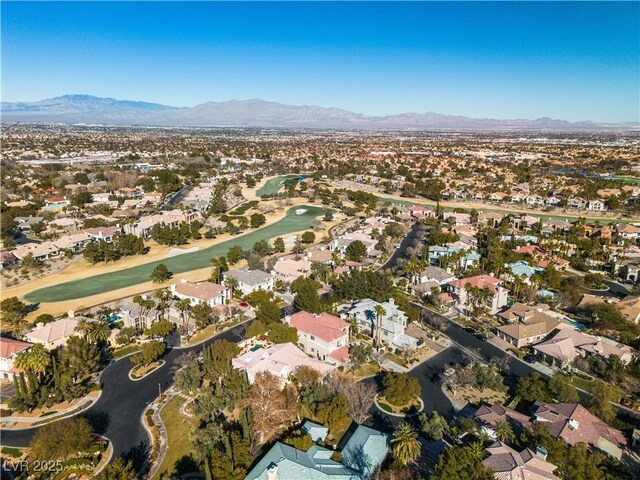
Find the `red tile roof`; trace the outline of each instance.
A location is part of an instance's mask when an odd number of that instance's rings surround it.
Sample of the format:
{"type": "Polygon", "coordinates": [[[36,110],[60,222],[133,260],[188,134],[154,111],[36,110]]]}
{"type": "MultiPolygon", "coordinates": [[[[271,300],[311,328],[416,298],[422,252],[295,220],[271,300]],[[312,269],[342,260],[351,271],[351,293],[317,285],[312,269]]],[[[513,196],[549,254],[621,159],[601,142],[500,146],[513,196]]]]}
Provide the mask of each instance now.
{"type": "Polygon", "coordinates": [[[15,354],[32,346],[32,344],[25,342],[3,337],[0,337],[0,358],[8,359],[15,354]]]}
{"type": "Polygon", "coordinates": [[[501,283],[500,279],[493,277],[489,275],[479,275],[475,276],[452,281],[448,284],[456,288],[464,289],[467,284],[480,288],[486,287],[494,293],[497,291],[497,286],[501,283]]]}
{"type": "Polygon", "coordinates": [[[329,342],[338,339],[346,334],[345,329],[349,327],[349,323],[339,318],[329,314],[323,313],[316,315],[304,311],[300,311],[291,316],[290,321],[291,325],[303,332],[308,333],[329,342]]]}
{"type": "Polygon", "coordinates": [[[342,363],[346,363],[349,361],[350,357],[349,353],[348,346],[344,345],[346,346],[341,347],[335,351],[331,352],[330,356],[335,359],[342,363]]]}

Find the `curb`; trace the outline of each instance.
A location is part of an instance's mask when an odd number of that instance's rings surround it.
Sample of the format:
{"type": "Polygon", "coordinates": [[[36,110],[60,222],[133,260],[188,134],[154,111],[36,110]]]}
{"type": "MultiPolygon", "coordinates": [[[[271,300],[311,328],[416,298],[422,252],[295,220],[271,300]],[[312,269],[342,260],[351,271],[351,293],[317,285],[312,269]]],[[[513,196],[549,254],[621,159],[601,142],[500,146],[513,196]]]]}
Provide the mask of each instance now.
{"type": "Polygon", "coordinates": [[[166,364],[166,360],[160,360],[161,364],[156,367],[153,370],[149,371],[142,376],[138,378],[134,378],[132,375],[133,370],[136,368],[135,366],[130,370],[128,374],[129,380],[134,381],[140,381],[144,379],[161,368],[166,364]]]}
{"type": "Polygon", "coordinates": [[[381,407],[378,401],[378,393],[374,398],[374,403],[377,409],[386,414],[394,417],[401,418],[412,418],[418,415],[423,412],[425,407],[424,402],[420,397],[416,397],[419,402],[421,406],[419,410],[415,413],[409,414],[400,414],[389,412],[381,407]]]}

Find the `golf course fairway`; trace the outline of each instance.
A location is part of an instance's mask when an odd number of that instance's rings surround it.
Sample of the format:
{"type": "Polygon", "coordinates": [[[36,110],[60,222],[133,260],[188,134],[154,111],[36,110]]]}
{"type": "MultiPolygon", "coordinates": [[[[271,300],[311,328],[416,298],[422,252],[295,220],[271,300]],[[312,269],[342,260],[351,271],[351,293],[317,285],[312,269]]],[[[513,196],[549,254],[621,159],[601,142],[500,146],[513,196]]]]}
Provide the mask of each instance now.
{"type": "Polygon", "coordinates": [[[65,301],[82,298],[107,292],[149,281],[151,272],[159,264],[164,264],[174,275],[202,268],[209,266],[211,257],[218,256],[225,256],[231,247],[238,245],[245,250],[251,249],[255,243],[261,240],[268,240],[294,232],[306,230],[312,227],[315,219],[330,209],[315,206],[301,205],[289,209],[284,218],[272,224],[198,251],[180,255],[113,272],[97,275],[90,277],[36,290],[25,295],[25,299],[31,302],[42,303],[65,301]],[[305,212],[299,215],[294,212],[303,208],[305,212]]]}

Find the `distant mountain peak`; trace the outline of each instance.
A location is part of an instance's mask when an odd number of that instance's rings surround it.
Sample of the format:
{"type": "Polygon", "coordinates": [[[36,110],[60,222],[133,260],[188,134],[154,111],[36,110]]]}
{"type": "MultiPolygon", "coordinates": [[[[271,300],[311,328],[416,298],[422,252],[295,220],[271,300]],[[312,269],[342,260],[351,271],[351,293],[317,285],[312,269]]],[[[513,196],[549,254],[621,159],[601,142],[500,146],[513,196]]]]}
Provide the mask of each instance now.
{"type": "Polygon", "coordinates": [[[572,130],[626,129],[639,127],[637,123],[613,124],[600,124],[588,121],[575,123],[544,117],[532,120],[520,119],[510,120],[476,119],[458,115],[449,115],[433,112],[418,113],[410,112],[384,116],[369,116],[338,108],[309,105],[288,105],[256,98],[241,100],[236,99],[220,102],[210,101],[188,108],[180,108],[154,103],[99,97],[88,94],[69,94],[34,102],[1,102],[0,109],[3,121],[53,122],[125,125],[207,126],[228,127],[349,129],[412,130],[501,130],[505,129],[572,130]]]}

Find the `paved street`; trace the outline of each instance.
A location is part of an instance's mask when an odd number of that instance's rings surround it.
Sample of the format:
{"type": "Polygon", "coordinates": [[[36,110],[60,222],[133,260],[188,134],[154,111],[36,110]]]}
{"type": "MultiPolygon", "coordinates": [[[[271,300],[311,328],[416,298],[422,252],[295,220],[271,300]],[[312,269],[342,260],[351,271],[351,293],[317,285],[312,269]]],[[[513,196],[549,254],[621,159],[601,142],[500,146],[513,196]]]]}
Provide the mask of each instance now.
{"type": "MultiPolygon", "coordinates": [[[[150,445],[150,440],[140,420],[143,413],[149,404],[158,396],[159,388],[164,392],[173,382],[173,376],[177,368],[176,359],[182,354],[188,351],[201,351],[204,344],[186,349],[172,349],[165,356],[165,365],[142,380],[133,382],[129,379],[128,374],[133,365],[127,357],[104,369],[101,379],[103,390],[100,400],[84,414],[92,421],[97,431],[110,439],[114,448],[114,456],[122,455],[133,460],[137,468],[146,460],[150,445]]],[[[2,431],[2,444],[6,446],[27,447],[36,429],[36,428],[26,430],[14,431],[2,431]]],[[[243,339],[247,324],[242,324],[219,334],[205,343],[207,345],[218,339],[224,339],[237,342],[243,339]]]]}

